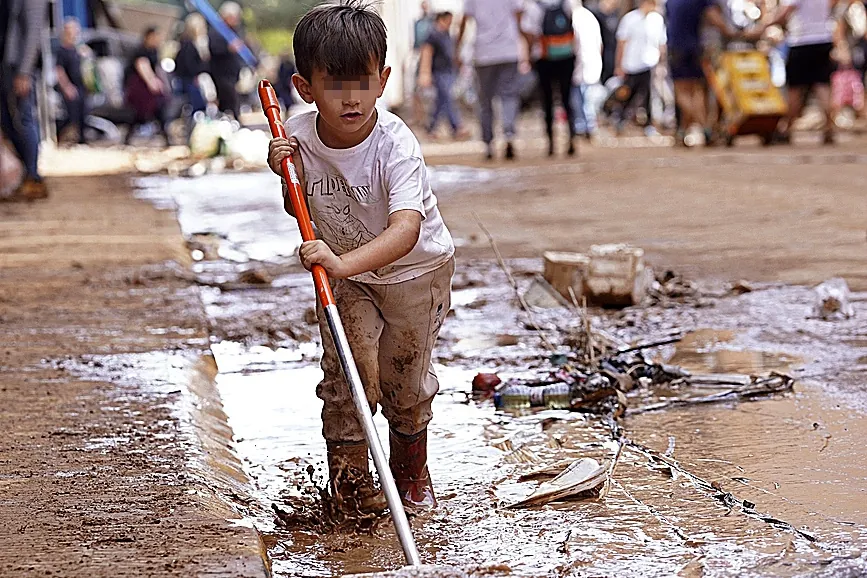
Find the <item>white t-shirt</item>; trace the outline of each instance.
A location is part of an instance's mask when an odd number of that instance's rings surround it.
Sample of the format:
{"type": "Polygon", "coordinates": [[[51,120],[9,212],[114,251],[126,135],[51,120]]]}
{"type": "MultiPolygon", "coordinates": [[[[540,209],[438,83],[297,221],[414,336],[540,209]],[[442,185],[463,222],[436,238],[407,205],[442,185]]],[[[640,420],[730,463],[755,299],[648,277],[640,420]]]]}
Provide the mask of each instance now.
{"type": "Polygon", "coordinates": [[[285,124],[288,135],[296,137],[300,142],[309,207],[320,238],[339,256],[371,241],[386,229],[389,215],[400,210],[415,210],[423,216],[419,240],[408,255],[381,269],[352,277],[354,281],[372,284],[392,284],[411,280],[436,269],[446,263],[454,253],[453,240],[440,215],[419,144],[413,133],[399,117],[385,110],[377,109],[377,123],[372,133],[360,145],[347,149],[330,149],[320,140],[316,126],[318,111],[307,112],[289,118],[285,124]]]}
{"type": "Polygon", "coordinates": [[[645,16],[640,10],[634,10],[623,16],[617,30],[616,37],[619,42],[626,42],[621,64],[624,71],[628,74],[635,74],[646,71],[654,67],[659,63],[661,55],[660,48],[666,44],[667,40],[665,23],[662,15],[654,11],[649,13],[645,16]]]}
{"type": "Polygon", "coordinates": [[[592,12],[582,6],[577,6],[574,11],[573,18],[573,27],[576,37],[576,65],[573,77],[573,83],[577,85],[593,85],[600,82],[603,65],[602,56],[603,47],[600,24],[592,12]]]}
{"type": "Polygon", "coordinates": [[[796,8],[789,21],[787,27],[788,32],[787,38],[789,46],[798,46],[831,43],[833,39],[833,24],[831,18],[831,8],[829,0],[782,0],[781,6],[792,6],[796,8]]]}
{"type": "Polygon", "coordinates": [[[523,0],[464,0],[464,14],[473,18],[476,24],[474,51],[474,63],[478,66],[518,62],[520,58],[519,29],[515,14],[524,10],[523,0]]]}

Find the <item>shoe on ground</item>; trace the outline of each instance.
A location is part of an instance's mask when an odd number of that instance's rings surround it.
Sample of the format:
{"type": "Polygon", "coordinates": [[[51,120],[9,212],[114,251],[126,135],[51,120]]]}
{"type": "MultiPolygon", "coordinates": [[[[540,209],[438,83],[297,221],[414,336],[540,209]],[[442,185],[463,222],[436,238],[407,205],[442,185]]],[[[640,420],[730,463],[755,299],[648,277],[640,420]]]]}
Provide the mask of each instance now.
{"type": "Polygon", "coordinates": [[[493,145],[491,144],[487,144],[486,147],[485,160],[488,161],[493,161],[494,159],[494,152],[493,145]]]}
{"type": "Polygon", "coordinates": [[[470,139],[472,135],[469,129],[464,128],[460,128],[455,131],[453,137],[455,141],[466,141],[470,139]]]}
{"type": "Polygon", "coordinates": [[[823,135],[823,145],[832,145],[836,144],[834,133],[831,131],[826,131],[823,135]]]}
{"type": "Polygon", "coordinates": [[[656,137],[660,136],[660,134],[655,127],[651,126],[648,126],[644,128],[644,135],[647,137],[656,137]]]}
{"type": "Polygon", "coordinates": [[[48,198],[49,194],[48,189],[43,180],[38,179],[26,178],[14,195],[15,199],[28,201],[39,200],[48,198]]]}
{"type": "Polygon", "coordinates": [[[771,140],[773,144],[787,144],[785,145],[791,144],[791,132],[782,132],[776,131],[771,140]]]}
{"type": "Polygon", "coordinates": [[[505,160],[515,160],[516,157],[514,147],[512,142],[508,142],[506,146],[505,153],[505,160]]]}
{"type": "Polygon", "coordinates": [[[327,442],[327,458],[329,470],[329,488],[338,508],[342,511],[351,513],[356,512],[363,514],[381,514],[388,507],[383,491],[375,486],[369,470],[368,447],[365,442],[327,442]]]}
{"type": "Polygon", "coordinates": [[[569,145],[567,151],[567,156],[572,157],[576,156],[577,150],[577,149],[575,145],[574,138],[570,138],[569,145]]]}
{"type": "Polygon", "coordinates": [[[408,437],[390,428],[390,450],[389,465],[394,476],[396,485],[404,507],[411,511],[416,512],[435,508],[437,504],[427,464],[427,429],[408,437]]]}

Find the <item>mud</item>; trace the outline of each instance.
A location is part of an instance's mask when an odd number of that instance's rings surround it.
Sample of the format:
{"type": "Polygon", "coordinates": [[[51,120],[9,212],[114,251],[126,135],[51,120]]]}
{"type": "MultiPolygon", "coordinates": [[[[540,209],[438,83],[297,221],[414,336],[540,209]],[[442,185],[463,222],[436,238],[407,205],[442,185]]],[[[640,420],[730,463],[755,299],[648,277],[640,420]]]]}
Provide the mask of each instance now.
{"type": "MultiPolygon", "coordinates": [[[[809,287],[762,284],[766,280],[816,282],[843,272],[857,289],[864,268],[862,224],[851,220],[863,201],[852,189],[853,153],[783,155],[757,151],[665,158],[643,151],[627,162],[551,164],[542,175],[533,160],[513,168],[442,168],[434,173],[444,213],[459,240],[459,273],[455,280],[454,310],[444,325],[435,361],[441,384],[431,427],[431,471],[441,502],[440,510],[412,520],[424,562],[446,566],[431,575],[511,574],[524,576],[601,575],[647,576],[858,575],[867,570],[867,517],[857,498],[867,490],[860,441],[864,436],[864,330],[857,322],[867,311],[859,294],[855,320],[829,323],[809,318],[813,297],[809,287]],[[489,401],[472,400],[469,383],[477,371],[499,372],[502,377],[531,375],[548,364],[540,333],[553,341],[570,322],[562,310],[538,311],[534,324],[519,310],[470,213],[478,212],[499,241],[523,288],[541,266],[536,257],[540,248],[586,248],[590,242],[631,241],[649,248],[650,261],[702,281],[705,297],[616,312],[594,312],[594,323],[632,342],[686,331],[681,344],[657,348],[655,355],[697,373],[789,371],[799,379],[794,393],[741,403],[671,409],[625,418],[623,428],[634,444],[624,450],[606,499],[511,511],[502,508],[528,495],[538,482],[517,482],[521,474],[540,466],[578,457],[612,458],[609,428],[593,416],[554,411],[517,415],[496,412],[489,401]],[[797,240],[788,236],[789,211],[817,207],[804,215],[797,240]],[[752,293],[724,295],[722,282],[749,279],[752,293]],[[683,473],[648,457],[654,451],[676,460],[683,473]],[[817,181],[836,190],[833,201],[809,184],[817,181]],[[727,211],[737,213],[740,220],[728,222],[727,211]],[[769,185],[769,169],[780,185],[769,185]]],[[[305,273],[291,269],[292,235],[264,266],[281,266],[271,285],[239,291],[202,290],[213,331],[228,323],[236,338],[212,346],[220,369],[218,384],[245,468],[257,488],[250,514],[266,536],[277,576],[314,576],[381,571],[399,567],[403,560],[389,523],[379,525],[373,535],[324,534],[312,528],[282,528],[271,511],[272,503],[297,521],[317,507],[315,496],[325,477],[319,401],[316,397],[318,341],[309,313],[314,294],[305,273]],[[302,339],[261,329],[271,327],[305,331],[302,339]]],[[[182,206],[207,193],[212,182],[204,179],[171,198],[182,206]]],[[[241,267],[219,259],[199,264],[199,272],[218,271],[230,278],[241,267]]],[[[213,221],[209,234],[237,247],[232,226],[213,221]]],[[[631,403],[661,400],[677,391],[637,391],[631,403]]],[[[268,218],[262,224],[279,236],[292,223],[268,218]]],[[[279,201],[261,196],[259,211],[277,210],[279,201]]],[[[220,201],[246,203],[250,199],[237,196],[220,201]]],[[[204,229],[194,219],[187,233],[204,229]]]]}
{"type": "Polygon", "coordinates": [[[49,203],[0,205],[0,405],[0,428],[4,433],[0,447],[0,574],[4,576],[186,576],[199,573],[220,576],[264,576],[268,573],[256,532],[227,521],[241,518],[246,479],[236,458],[225,448],[230,436],[213,387],[214,361],[207,350],[210,337],[196,287],[175,277],[163,261],[184,257],[184,248],[174,218],[132,198],[127,178],[51,181],[54,196],[49,203]]]}
{"type": "MultiPolygon", "coordinates": [[[[591,149],[576,163],[546,162],[526,154],[517,165],[434,169],[433,175],[444,214],[460,245],[453,311],[444,325],[435,361],[442,386],[431,427],[431,471],[442,507],[412,521],[430,575],[620,576],[860,575],[867,572],[864,451],[866,295],[855,294],[856,318],[832,323],[811,319],[812,295],[808,285],[842,274],[855,290],[866,290],[860,145],[849,141],[830,153],[804,146],[786,151],[740,148],[732,152],[591,149]],[[646,248],[650,262],[707,284],[703,297],[616,312],[593,311],[594,324],[632,342],[687,331],[684,342],[655,350],[657,357],[701,371],[792,372],[799,380],[794,393],[740,403],[674,408],[627,417],[622,424],[628,439],[606,498],[512,511],[503,508],[531,493],[538,481],[518,482],[521,473],[568,458],[612,458],[611,431],[598,417],[553,410],[516,415],[495,411],[490,401],[472,400],[469,383],[478,370],[505,376],[531,376],[551,363],[542,338],[555,344],[575,321],[565,310],[538,311],[533,320],[521,312],[475,221],[475,212],[491,229],[523,289],[540,267],[541,249],[581,249],[592,243],[629,241],[646,248]],[[743,277],[754,291],[730,296],[718,287],[743,277]]],[[[279,576],[315,576],[393,570],[403,558],[387,519],[366,534],[324,533],[306,522],[319,506],[325,461],[315,384],[321,377],[312,286],[293,256],[300,237],[283,211],[274,175],[253,173],[188,180],[144,179],[139,194],[158,206],[176,210],[188,245],[182,246],[173,217],[129,198],[125,179],[64,180],[49,203],[0,206],[0,359],[5,440],[0,468],[3,575],[262,575],[265,571],[252,526],[262,532],[279,576]],[[287,529],[276,522],[274,503],[296,523],[287,529]]],[[[678,391],[637,391],[630,404],[662,400],[678,391]]]]}

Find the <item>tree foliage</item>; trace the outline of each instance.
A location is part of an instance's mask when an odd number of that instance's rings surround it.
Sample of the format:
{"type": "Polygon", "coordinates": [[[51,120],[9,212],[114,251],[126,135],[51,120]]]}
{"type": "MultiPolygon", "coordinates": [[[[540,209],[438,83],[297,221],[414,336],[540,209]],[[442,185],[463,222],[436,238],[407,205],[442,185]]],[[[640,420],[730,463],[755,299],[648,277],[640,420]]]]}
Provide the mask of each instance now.
{"type": "Polygon", "coordinates": [[[242,0],[241,4],[253,14],[257,28],[268,29],[278,28],[292,30],[303,15],[312,7],[319,4],[322,0],[242,0]]]}

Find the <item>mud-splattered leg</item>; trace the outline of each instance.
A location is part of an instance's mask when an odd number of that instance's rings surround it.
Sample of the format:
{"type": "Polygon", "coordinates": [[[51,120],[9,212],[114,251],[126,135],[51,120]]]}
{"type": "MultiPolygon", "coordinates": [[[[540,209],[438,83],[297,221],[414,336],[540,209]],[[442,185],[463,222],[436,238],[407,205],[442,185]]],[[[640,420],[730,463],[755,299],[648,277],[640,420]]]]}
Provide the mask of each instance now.
{"type": "MultiPolygon", "coordinates": [[[[383,320],[373,300],[373,295],[364,285],[348,280],[335,280],[332,285],[338,309],[373,413],[380,397],[378,358],[379,342],[383,328],[383,320]]],[[[335,348],[324,314],[319,306],[319,322],[324,351],[321,363],[324,376],[317,388],[317,395],[324,403],[322,414],[324,438],[330,442],[364,442],[365,438],[335,348]]]]}
{"type": "Polygon", "coordinates": [[[393,429],[404,435],[414,435],[424,430],[431,419],[431,403],[439,388],[437,378],[431,363],[431,353],[441,327],[450,308],[451,298],[451,280],[455,266],[453,260],[438,269],[416,279],[388,287],[379,305],[385,322],[379,342],[379,364],[383,414],[393,429]]]}

